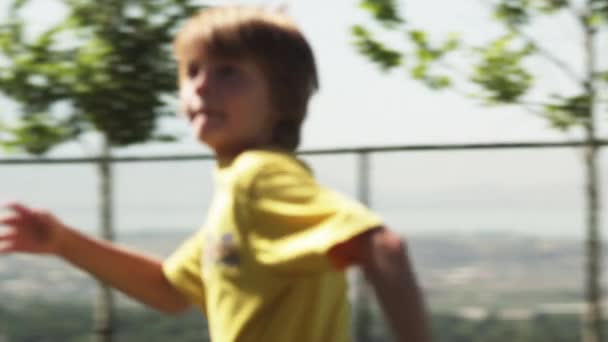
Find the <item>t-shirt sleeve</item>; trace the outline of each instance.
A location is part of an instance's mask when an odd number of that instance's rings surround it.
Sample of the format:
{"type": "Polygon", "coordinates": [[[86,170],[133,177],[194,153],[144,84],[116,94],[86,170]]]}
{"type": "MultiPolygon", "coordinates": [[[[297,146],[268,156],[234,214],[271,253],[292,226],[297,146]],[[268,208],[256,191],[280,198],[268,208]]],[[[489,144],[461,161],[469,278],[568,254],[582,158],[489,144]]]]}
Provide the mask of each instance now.
{"type": "Polygon", "coordinates": [[[170,283],[189,299],[190,302],[206,313],[206,306],[205,293],[201,271],[201,262],[202,250],[201,239],[202,235],[200,232],[185,240],[178,249],[163,262],[163,270],[164,274],[170,283]]]}
{"type": "Polygon", "coordinates": [[[303,168],[275,166],[268,166],[258,172],[251,184],[247,204],[250,224],[249,240],[257,261],[266,266],[285,272],[317,272],[333,267],[328,255],[330,249],[382,224],[381,219],[361,204],[318,184],[307,170],[303,168]]]}

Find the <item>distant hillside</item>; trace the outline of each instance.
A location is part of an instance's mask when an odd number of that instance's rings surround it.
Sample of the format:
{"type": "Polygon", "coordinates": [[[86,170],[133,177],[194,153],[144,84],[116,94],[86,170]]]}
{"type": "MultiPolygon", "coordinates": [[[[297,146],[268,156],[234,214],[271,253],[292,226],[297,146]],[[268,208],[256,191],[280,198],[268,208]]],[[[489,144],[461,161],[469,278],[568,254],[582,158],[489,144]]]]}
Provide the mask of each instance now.
{"type": "MultiPolygon", "coordinates": [[[[581,242],[564,239],[546,238],[534,238],[520,235],[500,234],[479,234],[461,235],[408,236],[408,243],[420,281],[425,290],[428,302],[434,311],[451,312],[472,308],[497,309],[536,309],[540,306],[551,304],[574,304],[581,300],[583,265],[581,242]]],[[[72,301],[89,302],[97,289],[89,275],[69,267],[59,259],[24,255],[3,256],[0,263],[0,298],[25,299],[37,298],[60,302],[68,298],[72,301]]],[[[167,257],[190,233],[184,232],[143,233],[120,235],[118,242],[161,257],[167,257]]],[[[122,297],[121,304],[133,306],[133,302],[122,297]]],[[[13,300],[3,302],[10,306],[13,300]]]]}

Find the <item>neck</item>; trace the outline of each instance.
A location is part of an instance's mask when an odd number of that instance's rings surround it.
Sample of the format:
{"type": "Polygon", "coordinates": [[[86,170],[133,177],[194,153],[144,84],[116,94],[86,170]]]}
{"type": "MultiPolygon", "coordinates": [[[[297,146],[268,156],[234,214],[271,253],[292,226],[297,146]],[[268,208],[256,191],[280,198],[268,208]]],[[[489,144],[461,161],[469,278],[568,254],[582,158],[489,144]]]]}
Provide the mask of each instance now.
{"type": "Polygon", "coordinates": [[[282,151],[288,153],[293,153],[293,152],[283,148],[271,145],[257,145],[255,146],[251,146],[244,148],[228,150],[215,150],[215,155],[217,163],[220,167],[229,165],[242,153],[251,150],[267,150],[282,151]]]}
{"type": "Polygon", "coordinates": [[[245,146],[239,148],[225,149],[216,149],[215,152],[216,159],[219,166],[223,166],[231,164],[233,161],[235,159],[242,153],[249,150],[262,149],[273,149],[274,147],[270,145],[260,144],[245,146]]]}
{"type": "Polygon", "coordinates": [[[232,162],[238,155],[232,155],[221,154],[221,155],[216,153],[216,161],[217,163],[220,167],[230,165],[232,162]]]}

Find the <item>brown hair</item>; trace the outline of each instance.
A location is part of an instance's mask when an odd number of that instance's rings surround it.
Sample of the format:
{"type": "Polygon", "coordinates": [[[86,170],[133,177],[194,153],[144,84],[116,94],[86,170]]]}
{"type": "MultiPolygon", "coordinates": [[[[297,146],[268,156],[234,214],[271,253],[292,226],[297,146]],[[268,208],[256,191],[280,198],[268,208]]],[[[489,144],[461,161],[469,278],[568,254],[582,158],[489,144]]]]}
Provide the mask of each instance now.
{"type": "Polygon", "coordinates": [[[189,19],[174,41],[174,52],[179,64],[179,74],[180,80],[185,75],[189,58],[196,54],[202,49],[205,53],[215,57],[236,58],[250,58],[262,68],[270,86],[271,100],[279,115],[277,126],[273,129],[272,145],[294,151],[300,143],[300,129],[306,114],[310,97],[318,89],[319,84],[315,62],[311,47],[292,21],[285,14],[248,6],[230,6],[205,9],[189,19]]]}

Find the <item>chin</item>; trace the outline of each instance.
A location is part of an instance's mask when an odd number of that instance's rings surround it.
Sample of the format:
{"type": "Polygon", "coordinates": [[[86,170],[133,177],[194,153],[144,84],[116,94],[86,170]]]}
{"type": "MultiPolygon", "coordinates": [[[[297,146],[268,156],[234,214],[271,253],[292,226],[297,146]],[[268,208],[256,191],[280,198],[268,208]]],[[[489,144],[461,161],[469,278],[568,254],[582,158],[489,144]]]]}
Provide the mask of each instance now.
{"type": "Polygon", "coordinates": [[[204,144],[213,149],[216,144],[215,145],[215,141],[213,138],[206,135],[200,134],[199,134],[194,137],[201,143],[204,144]]]}
{"type": "Polygon", "coordinates": [[[202,131],[204,132],[196,132],[195,136],[197,140],[201,143],[207,145],[211,150],[216,151],[222,147],[223,145],[222,141],[226,140],[222,138],[221,134],[218,134],[218,132],[206,132],[202,131]]]}
{"type": "Polygon", "coordinates": [[[198,127],[194,127],[193,131],[193,135],[200,141],[207,143],[211,141],[214,141],[222,138],[220,137],[221,133],[220,130],[214,127],[210,127],[210,125],[204,125],[204,124],[198,127]]]}

